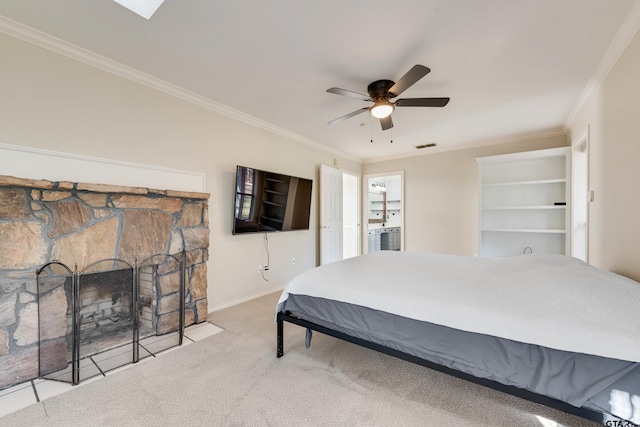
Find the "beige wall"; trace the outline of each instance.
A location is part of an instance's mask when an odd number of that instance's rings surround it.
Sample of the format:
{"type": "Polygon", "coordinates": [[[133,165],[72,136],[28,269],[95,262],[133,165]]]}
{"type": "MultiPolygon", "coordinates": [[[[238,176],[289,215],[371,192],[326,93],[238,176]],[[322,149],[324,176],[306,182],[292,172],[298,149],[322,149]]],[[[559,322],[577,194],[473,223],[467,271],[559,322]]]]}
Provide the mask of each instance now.
{"type": "MultiPolygon", "coordinates": [[[[316,266],[318,202],[318,170],[320,163],[332,164],[336,155],[224,116],[150,88],[99,70],[10,37],[0,34],[0,94],[0,143],[30,147],[205,173],[207,190],[211,193],[210,214],[211,243],[208,270],[210,308],[225,306],[282,287],[294,274],[316,266]],[[231,235],[235,170],[237,163],[314,179],[311,230],[269,234],[270,269],[266,283],[257,272],[257,265],[265,262],[263,234],[235,236],[231,235]],[[295,255],[296,265],[290,262],[295,255]]],[[[340,157],[341,166],[360,173],[360,164],[340,157]]],[[[30,177],[34,171],[25,170],[24,177],[30,177]]]]}
{"type": "Polygon", "coordinates": [[[640,281],[640,193],[639,189],[640,179],[640,77],[640,33],[637,33],[598,91],[589,99],[569,126],[571,138],[576,141],[589,129],[590,141],[590,186],[596,197],[589,207],[589,260],[593,265],[625,275],[640,281]]]}
{"type": "MultiPolygon", "coordinates": [[[[0,104],[0,143],[18,145],[201,172],[207,175],[207,191],[211,192],[210,211],[211,242],[209,268],[209,299],[211,308],[221,307],[277,289],[296,274],[316,265],[318,210],[318,168],[320,163],[331,164],[336,155],[224,116],[147,87],[96,69],[4,35],[0,35],[0,85],[2,96],[0,104]],[[234,170],[237,163],[315,179],[310,231],[269,234],[271,270],[265,283],[255,268],[265,260],[262,235],[231,236],[234,170]],[[296,256],[296,265],[291,264],[291,256],[296,256]]],[[[640,200],[636,197],[640,174],[640,119],[640,80],[640,36],[636,36],[603,85],[572,122],[569,131],[573,137],[579,137],[590,125],[591,133],[590,181],[597,197],[590,207],[590,260],[594,265],[640,279],[640,265],[637,253],[640,231],[637,222],[640,200]]],[[[477,253],[477,170],[476,157],[568,145],[567,139],[561,132],[529,140],[362,165],[339,156],[343,168],[366,174],[401,170],[405,171],[405,250],[472,255],[477,253]]]]}
{"type": "Polygon", "coordinates": [[[478,248],[478,171],[476,157],[557,147],[567,145],[567,139],[563,132],[555,132],[548,135],[522,141],[475,148],[422,155],[418,157],[367,164],[363,165],[363,174],[371,174],[403,170],[405,181],[405,228],[404,232],[405,250],[464,255],[476,255],[478,248]]]}

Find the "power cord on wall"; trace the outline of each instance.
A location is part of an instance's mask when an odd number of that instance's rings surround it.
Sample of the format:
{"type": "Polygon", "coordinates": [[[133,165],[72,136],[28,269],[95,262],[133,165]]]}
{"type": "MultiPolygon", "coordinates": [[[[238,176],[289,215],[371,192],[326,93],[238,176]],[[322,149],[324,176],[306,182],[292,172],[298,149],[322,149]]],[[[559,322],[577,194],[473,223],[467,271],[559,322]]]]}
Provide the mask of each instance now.
{"type": "Polygon", "coordinates": [[[266,253],[267,259],[267,260],[266,264],[263,264],[264,268],[260,270],[260,272],[264,281],[268,281],[269,280],[265,277],[264,272],[269,270],[270,258],[269,248],[268,239],[268,234],[264,232],[264,242],[263,240],[264,245],[264,249],[266,253]]]}

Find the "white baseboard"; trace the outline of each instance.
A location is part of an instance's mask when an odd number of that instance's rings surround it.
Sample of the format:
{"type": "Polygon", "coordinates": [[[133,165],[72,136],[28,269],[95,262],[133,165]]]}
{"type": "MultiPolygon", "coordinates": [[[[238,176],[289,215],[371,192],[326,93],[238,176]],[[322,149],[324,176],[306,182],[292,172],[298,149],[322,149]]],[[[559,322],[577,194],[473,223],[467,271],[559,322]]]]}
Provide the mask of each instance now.
{"type": "Polygon", "coordinates": [[[246,297],[232,301],[216,306],[208,308],[208,313],[211,313],[237,305],[248,301],[256,299],[275,292],[281,291],[284,289],[284,285],[279,287],[273,288],[264,292],[246,297]]]}

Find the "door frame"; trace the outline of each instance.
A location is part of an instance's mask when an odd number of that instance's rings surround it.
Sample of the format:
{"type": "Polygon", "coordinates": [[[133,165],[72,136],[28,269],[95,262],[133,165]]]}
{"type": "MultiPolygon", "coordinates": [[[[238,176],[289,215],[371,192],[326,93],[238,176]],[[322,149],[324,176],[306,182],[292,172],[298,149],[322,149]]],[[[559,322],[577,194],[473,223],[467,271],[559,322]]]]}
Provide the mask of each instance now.
{"type": "Polygon", "coordinates": [[[575,229],[575,218],[577,210],[583,207],[585,216],[584,245],[584,261],[589,263],[589,234],[590,204],[592,201],[592,196],[590,184],[590,127],[587,123],[587,129],[577,138],[571,143],[571,208],[570,221],[571,227],[570,240],[570,255],[575,256],[575,250],[577,243],[575,229]],[[574,175],[577,163],[576,157],[583,154],[586,155],[585,175],[584,180],[577,179],[574,175]],[[577,186],[582,181],[585,185],[579,189],[577,186]],[[583,192],[581,198],[579,192],[583,192]],[[583,204],[577,202],[583,201],[583,204]]]}

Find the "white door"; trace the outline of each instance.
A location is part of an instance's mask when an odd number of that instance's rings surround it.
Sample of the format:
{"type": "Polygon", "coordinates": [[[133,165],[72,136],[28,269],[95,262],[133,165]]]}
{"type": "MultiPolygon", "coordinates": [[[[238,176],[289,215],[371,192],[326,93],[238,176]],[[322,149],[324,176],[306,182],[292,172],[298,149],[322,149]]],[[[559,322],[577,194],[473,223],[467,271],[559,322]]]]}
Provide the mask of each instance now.
{"type": "Polygon", "coordinates": [[[321,164],[320,189],[321,196],[320,209],[320,247],[321,245],[320,262],[321,265],[332,263],[343,259],[343,172],[338,169],[321,164]]]}

